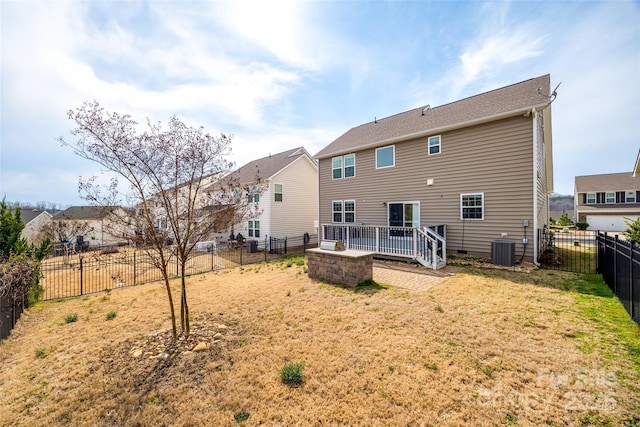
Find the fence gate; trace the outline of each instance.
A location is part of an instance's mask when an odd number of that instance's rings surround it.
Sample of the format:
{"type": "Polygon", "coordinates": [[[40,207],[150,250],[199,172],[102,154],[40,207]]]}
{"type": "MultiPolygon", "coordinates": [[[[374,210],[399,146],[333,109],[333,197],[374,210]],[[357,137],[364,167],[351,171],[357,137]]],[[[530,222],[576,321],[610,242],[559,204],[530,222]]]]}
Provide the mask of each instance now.
{"type": "Polygon", "coordinates": [[[540,230],[538,236],[539,248],[543,249],[539,259],[544,268],[571,272],[584,273],[596,273],[598,253],[597,246],[597,232],[588,230],[571,230],[567,228],[556,228],[540,230]]]}

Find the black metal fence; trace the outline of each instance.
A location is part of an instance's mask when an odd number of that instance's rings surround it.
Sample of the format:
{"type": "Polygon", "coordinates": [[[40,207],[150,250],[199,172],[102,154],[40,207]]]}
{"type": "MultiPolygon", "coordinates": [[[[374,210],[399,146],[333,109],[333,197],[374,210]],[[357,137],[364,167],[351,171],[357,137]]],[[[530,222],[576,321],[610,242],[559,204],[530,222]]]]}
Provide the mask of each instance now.
{"type": "Polygon", "coordinates": [[[632,241],[627,241],[619,239],[618,235],[610,236],[605,233],[597,233],[597,239],[598,243],[597,272],[601,274],[611,290],[618,298],[631,317],[636,323],[640,324],[640,248],[632,241]]]}
{"type": "MultiPolygon", "coordinates": [[[[79,253],[65,253],[45,259],[41,266],[42,276],[41,283],[45,289],[43,300],[49,300],[77,296],[143,283],[162,280],[162,274],[158,267],[158,256],[154,252],[128,246],[119,246],[79,253]]],[[[285,254],[304,253],[307,248],[317,246],[317,235],[308,235],[282,239],[266,238],[260,241],[250,240],[242,242],[224,242],[217,245],[204,245],[201,250],[192,252],[187,262],[185,275],[189,275],[278,259],[285,254]]],[[[171,277],[179,277],[181,274],[178,260],[170,246],[165,251],[171,277]]]]}
{"type": "Polygon", "coordinates": [[[588,230],[578,230],[567,228],[556,228],[552,229],[546,228],[538,231],[538,247],[540,248],[539,261],[545,268],[566,271],[582,273],[595,273],[598,252],[596,238],[597,232],[588,230]]]}
{"type": "Polygon", "coordinates": [[[19,297],[15,298],[12,294],[0,294],[0,341],[9,335],[27,305],[26,296],[19,297]]]}

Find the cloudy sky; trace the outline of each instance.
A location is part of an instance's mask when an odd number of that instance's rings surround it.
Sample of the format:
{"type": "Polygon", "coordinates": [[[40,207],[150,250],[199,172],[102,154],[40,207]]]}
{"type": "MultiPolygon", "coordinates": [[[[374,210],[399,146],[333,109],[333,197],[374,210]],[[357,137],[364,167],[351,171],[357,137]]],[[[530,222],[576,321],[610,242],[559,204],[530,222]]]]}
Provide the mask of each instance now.
{"type": "Polygon", "coordinates": [[[553,109],[555,192],[573,194],[574,176],[631,171],[640,147],[640,2],[464,2],[424,1],[362,2],[311,1],[307,2],[109,1],[1,1],[0,197],[12,202],[53,202],[63,205],[87,204],[77,196],[78,178],[101,174],[97,166],[76,156],[56,141],[73,127],[65,113],[88,100],[98,100],[107,110],[131,115],[138,121],[168,121],[173,114],[191,126],[202,126],[212,134],[234,134],[232,160],[240,166],[253,159],[303,145],[313,155],[353,126],[428,104],[432,107],[549,73],[554,87],[561,83],[553,109]]]}

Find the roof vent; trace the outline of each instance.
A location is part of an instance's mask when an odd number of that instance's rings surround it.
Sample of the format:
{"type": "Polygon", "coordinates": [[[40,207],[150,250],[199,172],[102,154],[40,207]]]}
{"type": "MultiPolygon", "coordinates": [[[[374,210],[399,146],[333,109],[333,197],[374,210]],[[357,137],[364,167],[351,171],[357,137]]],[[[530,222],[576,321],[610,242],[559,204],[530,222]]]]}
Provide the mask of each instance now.
{"type": "Polygon", "coordinates": [[[431,108],[429,104],[425,106],[422,110],[422,111],[421,115],[424,116],[426,111],[429,111],[431,108]]]}

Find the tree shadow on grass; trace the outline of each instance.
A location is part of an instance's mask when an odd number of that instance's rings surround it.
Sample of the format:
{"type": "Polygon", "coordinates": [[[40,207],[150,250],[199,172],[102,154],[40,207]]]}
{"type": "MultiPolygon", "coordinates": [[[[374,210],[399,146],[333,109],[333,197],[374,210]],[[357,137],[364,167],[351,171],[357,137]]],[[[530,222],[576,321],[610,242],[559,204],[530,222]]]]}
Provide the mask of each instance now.
{"type": "Polygon", "coordinates": [[[467,274],[506,280],[516,283],[538,286],[563,291],[577,293],[605,298],[613,298],[614,296],[600,274],[590,273],[578,273],[566,272],[555,270],[549,270],[542,268],[527,272],[486,267],[476,268],[478,267],[464,269],[467,274]]]}

